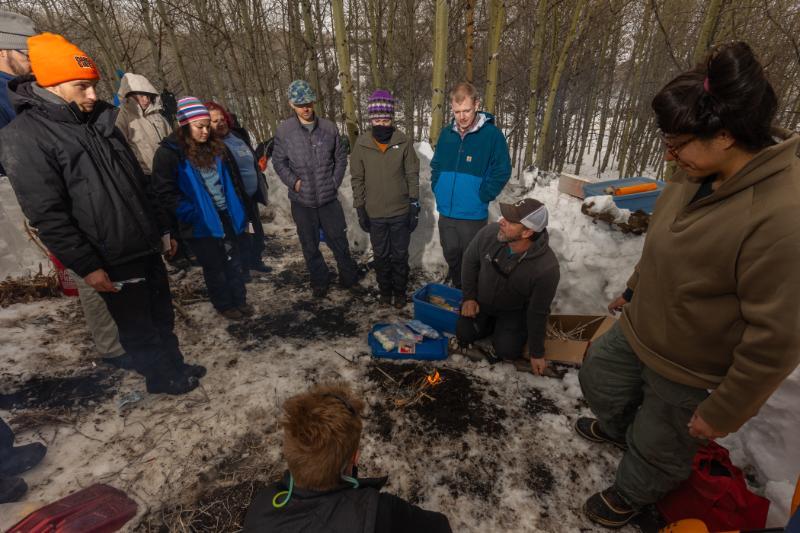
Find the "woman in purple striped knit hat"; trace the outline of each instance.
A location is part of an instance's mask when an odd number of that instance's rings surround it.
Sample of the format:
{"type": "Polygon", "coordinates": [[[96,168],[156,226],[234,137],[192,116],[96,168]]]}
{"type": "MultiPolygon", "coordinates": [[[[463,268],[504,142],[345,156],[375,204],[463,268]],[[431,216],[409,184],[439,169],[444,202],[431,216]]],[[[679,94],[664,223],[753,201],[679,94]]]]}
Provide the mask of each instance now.
{"type": "Polygon", "coordinates": [[[417,225],[420,208],[418,200],[419,188],[419,163],[411,140],[393,126],[395,100],[389,91],[380,89],[373,92],[368,101],[368,112],[371,125],[370,133],[359,136],[352,151],[350,164],[353,201],[362,230],[369,233],[374,255],[376,275],[379,287],[381,303],[403,309],[407,303],[408,265],[410,236],[417,225]]]}
{"type": "Polygon", "coordinates": [[[216,138],[211,129],[209,111],[196,97],[185,97],[178,100],[176,117],[180,126],[177,131],[162,141],[154,157],[153,170],[154,185],[163,203],[174,216],[173,224],[192,249],[201,265],[210,299],[216,310],[228,319],[237,320],[253,314],[253,308],[246,303],[246,289],[241,267],[241,246],[247,226],[244,187],[232,168],[225,145],[221,139],[216,138]]]}

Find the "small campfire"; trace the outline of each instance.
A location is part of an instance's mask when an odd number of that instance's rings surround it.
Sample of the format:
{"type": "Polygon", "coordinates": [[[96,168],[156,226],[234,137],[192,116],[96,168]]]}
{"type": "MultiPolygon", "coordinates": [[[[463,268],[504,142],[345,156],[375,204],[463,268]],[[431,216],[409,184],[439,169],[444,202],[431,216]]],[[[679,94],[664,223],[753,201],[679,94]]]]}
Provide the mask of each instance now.
{"type": "Polygon", "coordinates": [[[381,372],[384,376],[397,385],[398,389],[398,395],[393,402],[395,407],[402,408],[411,406],[419,402],[424,398],[432,401],[436,401],[434,397],[428,394],[430,390],[442,384],[444,380],[440,372],[436,369],[417,380],[410,385],[403,387],[401,382],[399,382],[385,372],[378,366],[374,367],[381,372]]]}

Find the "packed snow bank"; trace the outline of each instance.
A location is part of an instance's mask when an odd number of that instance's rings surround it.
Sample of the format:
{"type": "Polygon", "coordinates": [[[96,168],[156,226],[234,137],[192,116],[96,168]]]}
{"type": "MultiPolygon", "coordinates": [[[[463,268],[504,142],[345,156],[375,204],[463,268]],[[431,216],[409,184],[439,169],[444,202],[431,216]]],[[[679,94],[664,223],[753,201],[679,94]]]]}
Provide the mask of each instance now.
{"type": "Polygon", "coordinates": [[[24,232],[24,218],[8,178],[0,174],[0,279],[10,276],[17,277],[38,273],[40,263],[46,273],[51,267],[43,254],[32,242],[24,232]]]}

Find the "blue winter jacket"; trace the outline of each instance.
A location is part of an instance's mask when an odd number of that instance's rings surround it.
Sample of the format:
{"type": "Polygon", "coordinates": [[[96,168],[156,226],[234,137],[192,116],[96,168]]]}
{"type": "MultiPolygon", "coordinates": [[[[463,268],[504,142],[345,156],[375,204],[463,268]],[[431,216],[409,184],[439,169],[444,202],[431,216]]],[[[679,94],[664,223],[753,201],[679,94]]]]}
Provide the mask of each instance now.
{"type": "MultiPolygon", "coordinates": [[[[212,237],[224,238],[223,225],[211,195],[205,185],[202,177],[183,154],[173,135],[162,141],[154,159],[153,172],[154,185],[165,204],[172,208],[175,216],[183,228],[191,225],[191,235],[185,235],[194,238],[212,237]]],[[[244,231],[247,223],[247,215],[241,198],[242,192],[237,190],[226,162],[220,156],[216,160],[217,171],[222,183],[227,209],[234,230],[237,236],[244,231]]]]}
{"type": "Polygon", "coordinates": [[[497,197],[511,176],[511,163],[506,141],[502,133],[494,124],[494,116],[488,113],[478,113],[477,122],[462,139],[454,121],[441,132],[431,164],[431,185],[436,199],[437,209],[440,214],[451,218],[473,220],[480,220],[488,218],[488,204],[497,197]]]}

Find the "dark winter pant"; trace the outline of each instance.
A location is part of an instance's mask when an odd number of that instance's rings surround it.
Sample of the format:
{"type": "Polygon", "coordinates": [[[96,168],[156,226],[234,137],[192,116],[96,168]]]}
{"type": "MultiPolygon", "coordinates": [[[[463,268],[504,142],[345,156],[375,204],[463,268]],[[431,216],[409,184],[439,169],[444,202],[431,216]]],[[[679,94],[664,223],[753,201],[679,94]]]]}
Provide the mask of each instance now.
{"type": "Polygon", "coordinates": [[[481,311],[475,318],[460,316],[457,322],[456,335],[460,343],[469,344],[492,335],[492,344],[496,356],[502,359],[510,360],[520,358],[523,354],[523,348],[527,339],[527,329],[526,314],[524,310],[508,312],[489,313],[481,311]]]}
{"type": "Polygon", "coordinates": [[[5,421],[0,417],[0,454],[5,451],[10,449],[13,447],[14,439],[14,433],[5,421]]]}
{"type": "Polygon", "coordinates": [[[370,238],[374,255],[374,263],[380,294],[387,295],[393,294],[405,296],[407,288],[409,272],[408,253],[411,233],[409,227],[408,214],[395,217],[370,219],[370,238]]]}
{"type": "Polygon", "coordinates": [[[450,218],[439,214],[438,225],[440,240],[444,256],[449,268],[448,277],[456,288],[461,288],[461,279],[462,257],[468,245],[475,236],[487,223],[487,219],[479,220],[467,220],[450,218]]]}
{"type": "Polygon", "coordinates": [[[248,271],[249,267],[258,265],[262,263],[262,254],[265,248],[264,240],[265,236],[263,226],[260,217],[258,205],[257,201],[252,197],[247,200],[248,221],[252,224],[254,233],[248,233],[242,236],[241,243],[241,259],[243,270],[248,271]]]}
{"type": "Polygon", "coordinates": [[[579,374],[582,391],[602,430],[614,439],[626,439],[628,447],[618,467],[615,487],[634,509],[655,503],[690,476],[694,454],[704,442],[689,435],[687,426],[696,408],[708,395],[708,391],[676,383],[661,376],[642,364],[630,346],[619,325],[615,325],[591,346],[579,374]]]}
{"type": "Polygon", "coordinates": [[[204,278],[211,302],[216,309],[221,312],[228,309],[242,307],[246,302],[246,289],[242,271],[241,252],[241,242],[247,235],[235,235],[228,216],[221,213],[225,234],[224,238],[194,238],[190,240],[191,247],[203,269],[204,278]]]}
{"type": "Polygon", "coordinates": [[[292,215],[295,222],[305,261],[310,274],[312,288],[326,288],[330,281],[330,272],[319,248],[321,227],[325,236],[325,242],[333,253],[338,267],[340,283],[345,287],[350,287],[358,281],[356,264],[351,257],[346,232],[346,223],[341,204],[337,199],[318,208],[305,207],[295,202],[291,204],[292,215]]]}
{"type": "Polygon", "coordinates": [[[121,345],[131,357],[135,368],[147,378],[163,378],[175,374],[183,363],[183,357],[180,351],[178,340],[174,333],[174,316],[167,272],[160,255],[154,254],[120,265],[106,267],[107,274],[112,281],[120,281],[135,278],[146,278],[143,282],[125,284],[119,292],[104,292],[100,293],[106,303],[108,310],[117,325],[121,345]]]}

